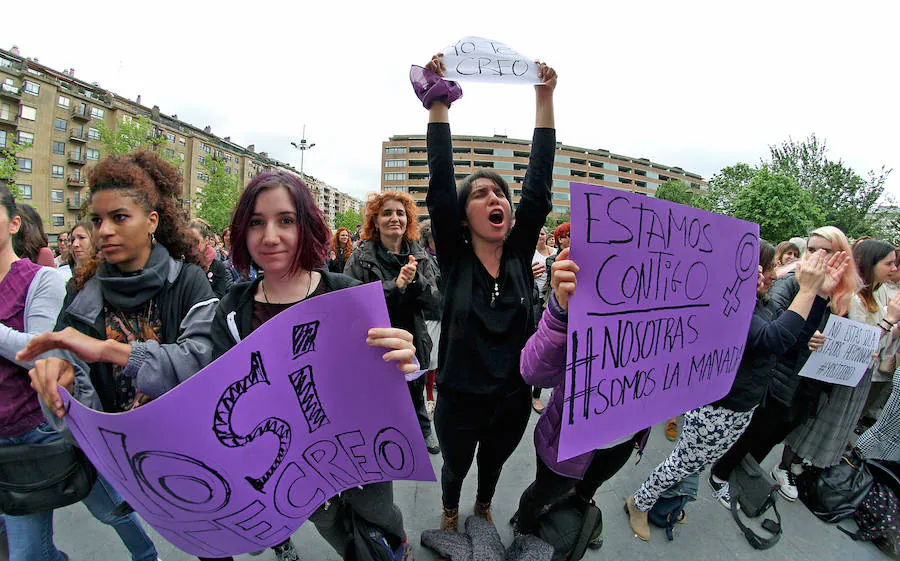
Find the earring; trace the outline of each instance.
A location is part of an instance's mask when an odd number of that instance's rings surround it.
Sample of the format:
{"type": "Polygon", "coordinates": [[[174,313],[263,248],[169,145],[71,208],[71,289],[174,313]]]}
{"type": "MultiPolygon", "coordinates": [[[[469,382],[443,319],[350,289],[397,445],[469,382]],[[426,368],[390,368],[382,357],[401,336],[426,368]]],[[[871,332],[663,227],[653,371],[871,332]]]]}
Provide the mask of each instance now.
{"type": "Polygon", "coordinates": [[[155,237],[155,233],[151,233],[150,235],[151,245],[155,245],[157,242],[155,237]]]}

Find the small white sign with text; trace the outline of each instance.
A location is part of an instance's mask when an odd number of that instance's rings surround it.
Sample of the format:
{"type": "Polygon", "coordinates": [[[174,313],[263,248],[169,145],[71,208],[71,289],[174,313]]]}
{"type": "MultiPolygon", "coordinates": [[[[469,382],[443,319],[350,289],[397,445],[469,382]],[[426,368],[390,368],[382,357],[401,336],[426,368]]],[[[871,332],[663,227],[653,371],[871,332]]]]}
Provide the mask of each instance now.
{"type": "Polygon", "coordinates": [[[843,318],[835,315],[831,315],[823,333],[826,339],[822,348],[812,353],[799,373],[800,376],[852,387],[858,385],[863,376],[872,363],[874,354],[877,350],[882,333],[880,328],[843,318]]]}

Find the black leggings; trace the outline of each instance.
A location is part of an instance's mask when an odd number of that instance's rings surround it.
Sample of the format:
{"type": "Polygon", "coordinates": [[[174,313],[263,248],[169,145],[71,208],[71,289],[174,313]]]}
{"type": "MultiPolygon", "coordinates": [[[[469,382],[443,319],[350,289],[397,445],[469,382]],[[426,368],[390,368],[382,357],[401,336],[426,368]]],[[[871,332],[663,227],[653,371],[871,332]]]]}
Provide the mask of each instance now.
{"type": "Polygon", "coordinates": [[[504,464],[518,445],[525,431],[531,413],[531,400],[529,388],[525,388],[510,395],[500,396],[482,396],[439,391],[434,416],[434,424],[441,447],[443,462],[441,474],[443,507],[450,509],[458,508],[463,482],[477,453],[478,477],[476,500],[482,503],[491,502],[504,464]]]}
{"type": "Polygon", "coordinates": [[[787,406],[768,395],[765,402],[756,409],[746,430],[730,449],[712,466],[711,471],[716,477],[727,481],[731,473],[749,452],[757,462],[761,463],[776,445],[780,443],[796,428],[805,423],[809,417],[810,399],[799,397],[792,406],[787,406]]]}
{"type": "Polygon", "coordinates": [[[634,450],[634,439],[629,440],[607,449],[596,450],[591,462],[582,479],[571,478],[555,473],[537,456],[535,481],[525,490],[521,497],[517,513],[517,526],[520,532],[530,534],[535,532],[539,515],[543,508],[554,503],[568,494],[574,488],[576,495],[586,503],[590,502],[600,485],[609,479],[623,467],[634,450]]]}

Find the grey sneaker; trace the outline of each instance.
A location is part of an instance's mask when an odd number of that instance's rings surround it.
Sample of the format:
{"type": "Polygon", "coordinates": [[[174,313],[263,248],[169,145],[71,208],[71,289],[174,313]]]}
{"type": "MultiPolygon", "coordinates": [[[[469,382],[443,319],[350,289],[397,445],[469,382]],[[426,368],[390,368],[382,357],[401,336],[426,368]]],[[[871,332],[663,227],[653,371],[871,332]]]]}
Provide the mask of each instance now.
{"type": "Polygon", "coordinates": [[[426,446],[429,453],[435,455],[440,453],[440,448],[439,443],[433,430],[425,439],[426,446]]]}
{"type": "Polygon", "coordinates": [[[276,561],[301,561],[301,559],[294,546],[294,545],[289,538],[287,541],[273,548],[276,555],[276,561]]]}

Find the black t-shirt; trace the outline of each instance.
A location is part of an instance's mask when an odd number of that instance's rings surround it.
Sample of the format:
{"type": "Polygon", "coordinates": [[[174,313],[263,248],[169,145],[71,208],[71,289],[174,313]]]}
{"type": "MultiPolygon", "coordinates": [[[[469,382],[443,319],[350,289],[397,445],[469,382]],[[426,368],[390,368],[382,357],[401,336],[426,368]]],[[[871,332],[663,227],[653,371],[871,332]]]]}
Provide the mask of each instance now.
{"type": "Polygon", "coordinates": [[[319,284],[313,292],[307,297],[297,302],[283,304],[279,303],[270,304],[265,302],[253,301],[252,326],[253,331],[277,315],[301,301],[326,293],[327,289],[324,282],[320,280],[319,284]]]}

